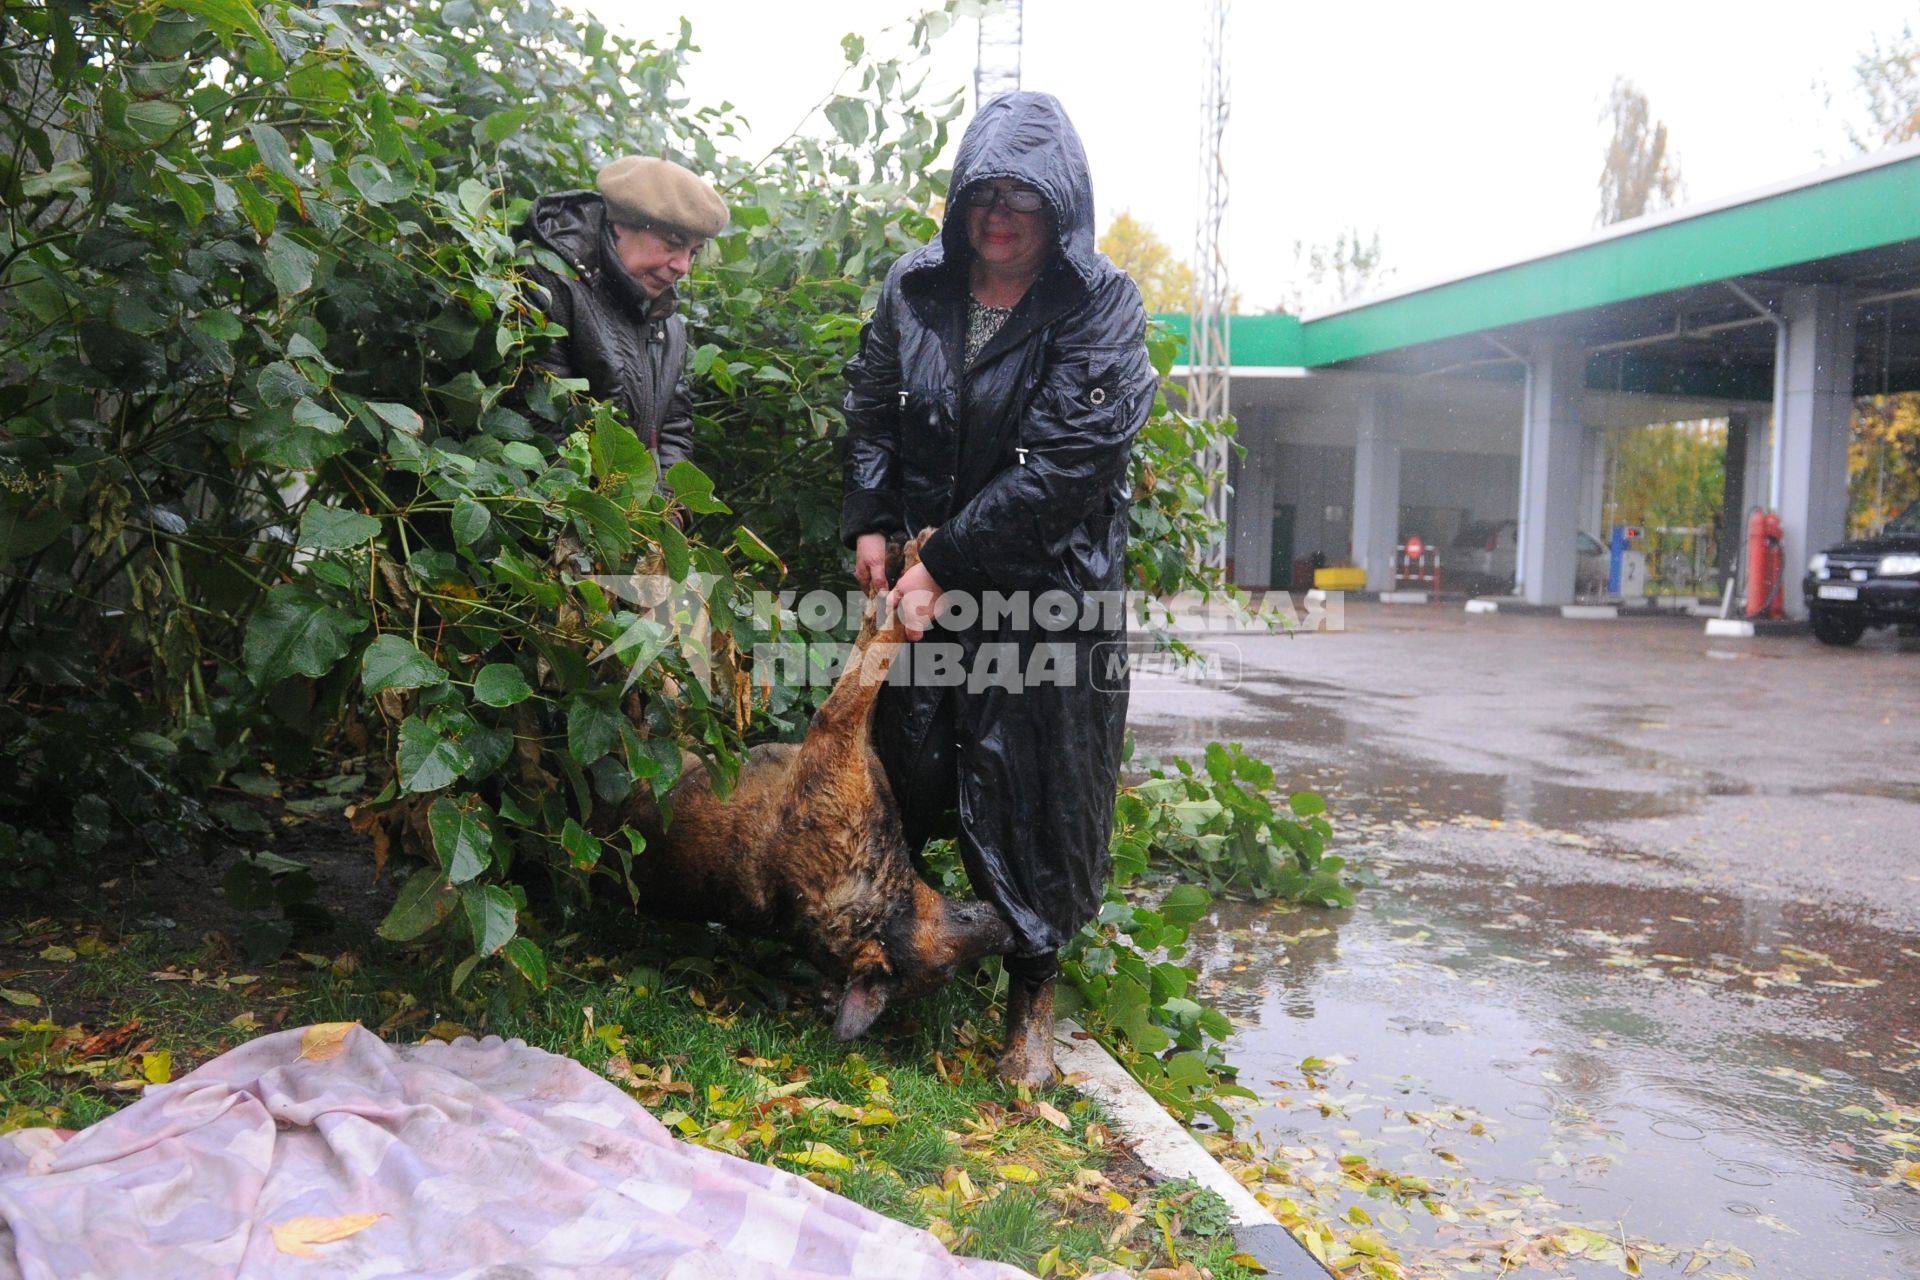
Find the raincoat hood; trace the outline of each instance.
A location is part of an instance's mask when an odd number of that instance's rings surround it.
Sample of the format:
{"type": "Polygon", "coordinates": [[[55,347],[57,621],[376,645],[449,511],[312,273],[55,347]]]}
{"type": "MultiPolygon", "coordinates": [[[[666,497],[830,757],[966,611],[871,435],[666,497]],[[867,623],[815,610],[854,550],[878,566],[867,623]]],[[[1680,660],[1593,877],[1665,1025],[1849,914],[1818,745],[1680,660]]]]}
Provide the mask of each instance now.
{"type": "Polygon", "coordinates": [[[929,254],[922,264],[932,267],[942,259],[958,264],[969,262],[973,253],[967,237],[964,197],[969,187],[994,179],[1014,179],[1038,189],[1046,200],[1058,252],[1084,284],[1092,284],[1100,275],[1090,171],[1080,139],[1060,102],[1050,94],[1019,90],[994,99],[979,111],[963,136],[953,168],[938,254],[929,254]]]}

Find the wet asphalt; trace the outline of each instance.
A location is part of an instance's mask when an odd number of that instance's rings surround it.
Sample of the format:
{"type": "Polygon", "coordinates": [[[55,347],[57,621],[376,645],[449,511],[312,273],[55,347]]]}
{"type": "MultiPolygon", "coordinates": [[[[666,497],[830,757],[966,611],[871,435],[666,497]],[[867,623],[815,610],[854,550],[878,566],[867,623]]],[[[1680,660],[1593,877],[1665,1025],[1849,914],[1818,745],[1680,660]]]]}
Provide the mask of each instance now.
{"type": "Polygon", "coordinates": [[[1630,1261],[1648,1275],[1920,1279],[1920,833],[1920,639],[1875,631],[1852,650],[1827,649],[1808,637],[1710,641],[1695,619],[1570,620],[1419,606],[1347,605],[1339,630],[1277,636],[1194,619],[1186,634],[1217,659],[1211,685],[1136,675],[1131,720],[1141,753],[1194,754],[1210,739],[1236,741],[1275,764],[1286,786],[1321,792],[1332,807],[1338,845],[1365,887],[1350,912],[1222,902],[1194,940],[1212,999],[1237,1020],[1229,1052],[1263,1100],[1242,1126],[1336,1212],[1357,1206],[1415,1274],[1619,1275],[1630,1261]],[[1352,1177],[1356,1168],[1427,1179],[1431,1195],[1394,1198],[1389,1177],[1352,1177]]]}

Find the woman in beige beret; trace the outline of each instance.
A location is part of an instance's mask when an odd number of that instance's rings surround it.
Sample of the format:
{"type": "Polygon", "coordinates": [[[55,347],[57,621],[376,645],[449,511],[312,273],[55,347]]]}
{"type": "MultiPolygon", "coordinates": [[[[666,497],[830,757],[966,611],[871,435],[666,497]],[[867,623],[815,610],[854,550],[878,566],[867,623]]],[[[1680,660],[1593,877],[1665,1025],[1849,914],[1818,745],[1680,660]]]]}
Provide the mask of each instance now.
{"type": "MultiPolygon", "coordinates": [[[[526,268],[535,285],[534,302],[568,334],[553,344],[539,364],[555,377],[585,379],[591,395],[612,401],[654,455],[661,471],[692,455],[692,428],[685,323],[678,311],[677,285],[706,241],[724,228],[730,214],[710,183],[671,160],[629,156],[601,168],[595,190],[574,190],[539,197],[515,235],[533,245],[535,261],[526,268]]],[[[544,428],[555,437],[562,431],[557,422],[544,428]]]]}

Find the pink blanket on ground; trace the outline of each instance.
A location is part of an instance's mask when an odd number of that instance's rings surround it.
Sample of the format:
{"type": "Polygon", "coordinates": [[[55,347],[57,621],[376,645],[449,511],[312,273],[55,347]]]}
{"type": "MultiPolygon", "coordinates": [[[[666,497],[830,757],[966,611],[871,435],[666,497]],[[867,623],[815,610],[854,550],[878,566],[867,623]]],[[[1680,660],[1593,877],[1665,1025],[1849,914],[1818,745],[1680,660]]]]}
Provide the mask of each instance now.
{"type": "Polygon", "coordinates": [[[674,1141],[662,1125],[622,1091],[569,1059],[500,1038],[392,1047],[356,1024],[332,1024],[271,1034],[241,1046],[66,1141],[47,1129],[0,1135],[0,1279],[139,1277],[605,1276],[713,1280],[806,1280],[859,1277],[880,1280],[1013,1280],[1026,1274],[1008,1266],[952,1256],[931,1235],[879,1215],[787,1172],[674,1141]]]}

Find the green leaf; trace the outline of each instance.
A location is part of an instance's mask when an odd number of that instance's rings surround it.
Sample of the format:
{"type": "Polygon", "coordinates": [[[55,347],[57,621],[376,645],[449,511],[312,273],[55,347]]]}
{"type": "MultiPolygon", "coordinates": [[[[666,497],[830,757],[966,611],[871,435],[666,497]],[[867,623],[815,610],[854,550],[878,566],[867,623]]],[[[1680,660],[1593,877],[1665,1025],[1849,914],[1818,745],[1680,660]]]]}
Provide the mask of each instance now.
{"type": "Polygon", "coordinates": [[[1316,816],[1327,812],[1326,801],[1318,794],[1307,792],[1296,792],[1289,797],[1289,807],[1296,816],[1304,818],[1316,816]]]}
{"type": "Polygon", "coordinates": [[[274,195],[262,190],[258,184],[243,177],[235,177],[231,183],[231,187],[256,234],[265,237],[272,231],[278,219],[279,201],[274,195]]]}
{"type": "Polygon", "coordinates": [[[470,547],[485,535],[490,523],[490,515],[485,505],[471,497],[463,495],[455,500],[452,516],[452,530],[456,543],[463,547],[470,547]]]}
{"type": "Polygon", "coordinates": [[[77,160],[64,160],[44,172],[30,175],[23,179],[20,188],[22,195],[28,198],[37,198],[58,193],[69,193],[87,189],[91,183],[91,174],[86,165],[77,160]]]}
{"type": "Polygon", "coordinates": [[[670,522],[662,521],[658,530],[658,541],[667,574],[676,581],[685,581],[690,568],[690,548],[686,538],[679,528],[670,522]]]}
{"type": "Polygon", "coordinates": [[[297,546],[320,550],[343,550],[361,545],[379,533],[382,524],[379,520],[361,513],[334,507],[308,506],[301,523],[297,546]]]}
{"type": "Polygon", "coordinates": [[[1192,924],[1204,915],[1211,903],[1211,897],[1206,890],[1196,885],[1180,885],[1172,889],[1160,903],[1157,910],[1170,924],[1181,926],[1192,924]]]}
{"type": "Polygon", "coordinates": [[[419,437],[422,433],[424,424],[420,414],[407,405],[382,401],[366,401],[365,407],[389,426],[410,436],[419,437]]]}
{"type": "Polygon", "coordinates": [[[248,130],[267,169],[289,180],[297,186],[306,186],[306,180],[293,163],[290,150],[284,136],[273,126],[261,123],[248,125],[248,130]]]}
{"type": "Polygon", "coordinates": [[[510,663],[495,663],[484,666],[475,677],[473,695],[475,700],[489,706],[506,707],[515,705],[532,696],[533,692],[518,668],[510,663]]]}
{"type": "Polygon", "coordinates": [[[268,242],[265,251],[268,273],[282,299],[298,295],[311,287],[318,257],[315,253],[284,232],[276,232],[268,242]]]}
{"type": "Polygon", "coordinates": [[[413,194],[415,188],[412,179],[405,176],[395,177],[380,160],[370,156],[358,156],[348,165],[348,179],[364,198],[378,206],[402,200],[413,194]]]}
{"type": "Polygon", "coordinates": [[[519,130],[531,114],[531,108],[520,107],[497,111],[490,114],[481,121],[480,133],[487,142],[497,144],[519,130]]]}
{"type": "Polygon", "coordinates": [[[398,770],[400,784],[405,791],[412,793],[430,792],[451,784],[472,762],[471,753],[458,743],[444,737],[418,716],[410,716],[402,723],[399,733],[398,770]]]}
{"type": "Polygon", "coordinates": [[[667,480],[677,499],[690,510],[698,514],[727,513],[730,509],[722,502],[712,496],[713,481],[693,463],[683,460],[675,463],[668,471],[667,480]]]}
{"type": "Polygon", "coordinates": [[[777,566],[782,574],[786,574],[786,567],[784,563],[767,543],[749,528],[743,525],[735,527],[734,540],[736,547],[751,560],[758,562],[777,566]]]}
{"type": "Polygon", "coordinates": [[[541,950],[532,940],[522,937],[516,937],[504,946],[503,953],[507,961],[531,984],[538,989],[544,989],[548,982],[546,958],[541,950]]]}
{"type": "Polygon", "coordinates": [[[379,936],[389,941],[404,942],[417,938],[435,927],[450,914],[457,900],[453,888],[438,869],[426,868],[416,872],[402,887],[393,906],[377,930],[379,936]]]}
{"type": "Polygon", "coordinates": [[[269,408],[278,408],[289,405],[309,395],[315,389],[298,367],[287,360],[269,362],[260,372],[255,384],[262,403],[269,408]]]}
{"type": "Polygon", "coordinates": [[[483,820],[486,812],[484,804],[474,798],[472,807],[465,807],[451,797],[443,795],[435,799],[429,811],[429,827],[436,856],[447,879],[457,885],[474,879],[487,868],[493,833],[483,820]]]}
{"type": "Polygon", "coordinates": [[[483,957],[491,956],[507,945],[517,932],[517,913],[515,903],[506,890],[496,885],[471,885],[461,889],[461,899],[468,925],[473,936],[476,955],[483,957]]]}
{"type": "Polygon", "coordinates": [[[327,435],[337,435],[345,429],[346,422],[314,400],[304,398],[293,405],[293,422],[298,426],[327,435]]]}
{"type": "Polygon", "coordinates": [[[293,584],[273,588],[249,621],[243,644],[243,661],[254,684],[263,686],[296,673],[316,680],[327,673],[349,651],[351,639],[369,625],[366,618],[315,600],[293,584]]]}
{"type": "Polygon", "coordinates": [[[844,96],[836,96],[825,108],[824,113],[842,139],[856,147],[866,139],[869,125],[869,113],[867,105],[860,100],[844,96]]]}
{"type": "Polygon", "coordinates": [[[458,198],[460,206],[472,217],[477,220],[481,218],[492,195],[491,189],[485,184],[471,178],[465,178],[460,183],[458,189],[458,198]]]}
{"type": "Polygon", "coordinates": [[[448,673],[417,648],[413,642],[397,634],[390,633],[378,637],[363,654],[361,669],[363,686],[368,695],[390,690],[406,690],[433,686],[446,679],[448,673]]]}
{"type": "Polygon", "coordinates": [[[276,49],[262,24],[257,10],[251,0],[164,0],[165,5],[203,16],[218,26],[230,31],[240,31],[251,37],[270,60],[270,69],[277,71],[281,63],[276,49]]]}
{"type": "Polygon", "coordinates": [[[591,764],[612,750],[617,743],[623,718],[617,710],[596,698],[581,694],[572,697],[568,717],[568,746],[571,757],[582,766],[591,764]]]}
{"type": "Polygon", "coordinates": [[[656,465],[649,452],[632,429],[609,415],[601,415],[596,419],[590,441],[590,458],[595,478],[610,481],[622,478],[638,482],[638,497],[646,497],[652,492],[657,474],[656,465]]]}
{"type": "Polygon", "coordinates": [[[601,841],[583,828],[569,816],[564,823],[561,839],[562,845],[569,855],[571,865],[576,871],[590,871],[598,862],[603,852],[601,841]]]}
{"type": "Polygon", "coordinates": [[[179,127],[186,113],[178,104],[159,99],[134,102],[127,108],[125,119],[129,128],[148,143],[160,143],[169,138],[179,127]]]}

